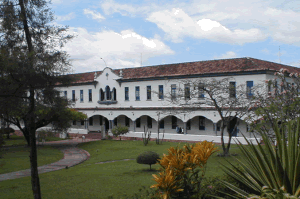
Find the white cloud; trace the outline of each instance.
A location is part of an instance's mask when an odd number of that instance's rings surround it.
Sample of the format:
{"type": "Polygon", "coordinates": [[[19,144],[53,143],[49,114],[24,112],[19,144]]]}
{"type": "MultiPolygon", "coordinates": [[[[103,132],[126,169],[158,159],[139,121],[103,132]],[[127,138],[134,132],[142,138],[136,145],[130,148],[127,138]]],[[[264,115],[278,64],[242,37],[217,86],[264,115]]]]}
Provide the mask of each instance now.
{"type": "Polygon", "coordinates": [[[297,1],[292,1],[286,2],[282,0],[271,1],[251,0],[244,1],[236,0],[217,0],[213,1],[209,0],[191,0],[187,2],[181,1],[152,1],[140,2],[139,4],[119,3],[112,0],[107,0],[100,4],[103,11],[107,15],[115,13],[119,13],[126,16],[142,16],[149,19],[160,27],[167,25],[163,30],[167,33],[169,39],[177,42],[182,41],[183,36],[191,36],[195,38],[203,38],[195,28],[195,23],[200,20],[207,19],[218,22],[224,27],[231,31],[225,34],[219,34],[213,33],[214,36],[204,38],[222,42],[226,41],[231,44],[235,43],[240,44],[262,40],[268,36],[274,40],[283,43],[296,45],[300,46],[300,39],[299,35],[300,29],[300,13],[297,1]],[[166,12],[174,8],[179,8],[194,22],[188,25],[187,31],[180,30],[178,26],[182,24],[170,16],[172,20],[161,18],[159,16],[166,16],[171,14],[166,12]],[[172,37],[171,33],[174,28],[175,31],[172,37]],[[171,22],[177,22],[176,26],[171,22]],[[190,30],[195,31],[194,35],[190,30]],[[215,39],[218,35],[219,39],[215,39]],[[162,22],[157,22],[162,19],[162,22]]]}
{"type": "Polygon", "coordinates": [[[106,66],[101,58],[105,60],[108,67],[115,68],[133,67],[140,66],[141,60],[141,54],[142,52],[143,62],[147,61],[150,58],[165,55],[170,55],[175,53],[170,48],[161,41],[155,38],[147,38],[140,35],[131,30],[125,30],[120,32],[120,33],[112,31],[104,31],[92,33],[83,28],[70,28],[69,34],[79,35],[70,42],[66,44],[63,50],[70,54],[71,58],[77,60],[72,63],[75,70],[81,72],[86,71],[101,70],[106,66]]]}
{"type": "Polygon", "coordinates": [[[57,21],[67,21],[72,19],[75,18],[75,13],[73,12],[66,15],[62,16],[57,16],[57,21]]]}
{"type": "Polygon", "coordinates": [[[208,39],[212,41],[222,42],[223,43],[238,44],[243,45],[241,44],[248,43],[258,41],[265,39],[267,37],[259,29],[253,28],[245,30],[239,29],[231,30],[224,26],[218,22],[210,19],[203,19],[196,21],[182,10],[178,8],[177,9],[173,8],[175,9],[155,12],[150,15],[147,20],[156,24],[160,28],[167,34],[167,38],[175,42],[182,42],[183,37],[191,37],[201,39],[208,39]]]}
{"type": "Polygon", "coordinates": [[[237,56],[237,54],[236,53],[232,51],[230,51],[226,52],[226,53],[219,56],[214,56],[214,59],[221,59],[236,58],[237,56]]]}
{"type": "Polygon", "coordinates": [[[160,9],[160,6],[152,3],[153,4],[143,5],[136,5],[122,4],[118,3],[113,0],[107,0],[100,4],[103,11],[106,15],[114,14],[115,13],[119,13],[124,16],[131,16],[142,15],[146,15],[153,11],[154,10],[160,9]]]}
{"type": "Polygon", "coordinates": [[[91,18],[99,21],[99,22],[104,20],[106,18],[103,16],[98,12],[88,9],[84,9],[84,14],[89,17],[89,16],[93,17],[91,18]]]}

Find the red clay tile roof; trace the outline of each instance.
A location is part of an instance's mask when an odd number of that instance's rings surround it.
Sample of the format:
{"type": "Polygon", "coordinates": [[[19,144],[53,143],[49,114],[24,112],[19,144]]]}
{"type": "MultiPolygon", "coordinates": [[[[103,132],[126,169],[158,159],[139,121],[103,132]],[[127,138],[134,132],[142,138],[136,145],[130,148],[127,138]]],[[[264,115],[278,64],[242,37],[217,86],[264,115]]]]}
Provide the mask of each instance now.
{"type": "MultiPolygon", "coordinates": [[[[267,70],[272,71],[278,71],[282,68],[286,69],[290,72],[296,73],[300,73],[300,68],[290,66],[267,61],[251,58],[236,58],[232,59],[228,59],[214,60],[193,62],[170,64],[165,65],[149,66],[133,68],[126,68],[122,69],[123,75],[123,80],[135,79],[139,79],[159,77],[164,77],[196,75],[208,74],[227,73],[242,72],[259,71],[263,71],[267,70]]],[[[72,74],[80,78],[76,83],[94,82],[94,72],[88,72],[90,73],[72,74]]],[[[119,75],[121,69],[114,69],[113,72],[119,75]]],[[[97,71],[98,76],[103,71],[97,71]]]]}

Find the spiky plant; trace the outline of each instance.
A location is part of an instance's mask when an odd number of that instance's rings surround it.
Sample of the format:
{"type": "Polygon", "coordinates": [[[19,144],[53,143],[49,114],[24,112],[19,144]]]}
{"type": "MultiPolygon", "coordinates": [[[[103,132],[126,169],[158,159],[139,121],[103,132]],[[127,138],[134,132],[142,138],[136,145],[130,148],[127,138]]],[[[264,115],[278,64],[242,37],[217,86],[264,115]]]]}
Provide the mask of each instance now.
{"type": "Polygon", "coordinates": [[[299,142],[300,124],[300,117],[294,121],[290,121],[284,126],[276,126],[274,130],[276,138],[276,144],[275,146],[266,134],[261,135],[265,145],[263,146],[257,141],[258,147],[249,141],[247,141],[249,146],[244,146],[240,143],[239,147],[246,158],[245,162],[238,160],[240,164],[240,168],[231,164],[231,167],[225,166],[224,167],[225,172],[245,187],[246,187],[248,191],[246,191],[227,182],[223,182],[236,193],[236,196],[231,196],[237,198],[261,198],[258,196],[264,196],[266,187],[274,192],[271,194],[281,193],[279,194],[293,195],[290,197],[300,197],[300,146],[299,142]]]}

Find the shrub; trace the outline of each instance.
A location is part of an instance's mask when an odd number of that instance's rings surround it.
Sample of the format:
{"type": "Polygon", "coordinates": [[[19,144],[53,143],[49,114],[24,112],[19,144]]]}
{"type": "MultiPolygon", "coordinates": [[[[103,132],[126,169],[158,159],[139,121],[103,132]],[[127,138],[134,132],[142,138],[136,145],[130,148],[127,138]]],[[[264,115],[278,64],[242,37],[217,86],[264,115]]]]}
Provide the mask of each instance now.
{"type": "Polygon", "coordinates": [[[150,169],[151,171],[151,166],[152,164],[156,164],[157,163],[159,158],[159,154],[158,154],[155,152],[149,151],[148,151],[141,153],[137,158],[137,163],[142,164],[146,164],[150,165],[150,169]]]}
{"type": "Polygon", "coordinates": [[[162,173],[161,171],[158,175],[153,174],[154,180],[158,183],[151,186],[151,188],[157,188],[162,198],[199,198],[201,194],[200,192],[201,186],[201,182],[204,176],[206,164],[208,159],[217,149],[212,142],[203,141],[205,142],[198,143],[194,145],[185,145],[182,149],[178,147],[175,148],[171,147],[168,151],[170,152],[158,161],[161,166],[162,173]]]}
{"type": "Polygon", "coordinates": [[[146,145],[147,147],[148,142],[149,143],[151,136],[151,131],[149,132],[147,127],[147,130],[146,130],[144,125],[144,134],[142,134],[142,139],[145,147],[146,145]]]}
{"type": "MultiPolygon", "coordinates": [[[[257,147],[252,143],[247,140],[249,147],[246,147],[240,144],[239,147],[246,158],[246,163],[239,161],[242,168],[239,168],[232,165],[232,167],[224,167],[227,174],[241,184],[242,184],[250,190],[253,198],[268,195],[268,198],[275,198],[275,196],[288,195],[292,195],[295,197],[300,197],[300,180],[299,176],[300,172],[300,147],[299,143],[300,117],[295,121],[291,121],[279,128],[278,126],[274,125],[276,140],[277,142],[276,146],[273,145],[271,139],[265,134],[261,134],[265,145],[263,146],[257,141],[258,146],[257,147]]],[[[224,182],[228,187],[235,191],[238,197],[243,198],[247,198],[249,194],[248,192],[227,182],[224,182]]]]}
{"type": "MultiPolygon", "coordinates": [[[[127,126],[117,125],[119,126],[114,127],[112,130],[113,135],[117,137],[121,135],[123,135],[129,132],[129,130],[127,126]]],[[[121,136],[120,139],[121,141],[121,136]]]]}
{"type": "Polygon", "coordinates": [[[7,139],[11,138],[9,137],[10,133],[12,133],[16,131],[10,127],[7,128],[1,128],[0,131],[1,131],[0,134],[4,135],[5,133],[7,135],[7,139]]]}
{"type": "Polygon", "coordinates": [[[43,139],[46,140],[46,138],[51,137],[55,137],[55,132],[54,132],[50,130],[39,130],[38,132],[37,130],[38,136],[38,140],[40,143],[43,139]]]}

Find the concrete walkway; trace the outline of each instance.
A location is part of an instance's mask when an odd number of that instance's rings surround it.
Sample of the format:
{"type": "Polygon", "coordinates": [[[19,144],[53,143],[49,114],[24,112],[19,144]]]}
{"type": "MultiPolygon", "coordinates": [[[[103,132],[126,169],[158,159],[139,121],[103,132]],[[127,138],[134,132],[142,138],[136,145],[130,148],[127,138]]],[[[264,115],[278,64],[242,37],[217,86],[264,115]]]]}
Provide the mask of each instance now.
{"type": "MultiPolygon", "coordinates": [[[[88,152],[82,149],[77,148],[77,145],[83,141],[78,139],[78,140],[73,139],[71,140],[67,140],[48,142],[42,144],[46,145],[53,146],[53,147],[61,150],[64,154],[64,158],[60,160],[57,162],[46,165],[45,165],[38,167],[38,170],[39,174],[58,170],[64,169],[67,167],[71,167],[81,163],[88,159],[89,159],[90,155],[88,152]]],[[[30,169],[25,169],[27,170],[23,170],[9,173],[1,174],[0,175],[0,181],[19,178],[29,176],[31,175],[30,169]]],[[[83,142],[93,141],[97,141],[95,140],[86,140],[83,142]]]]}

